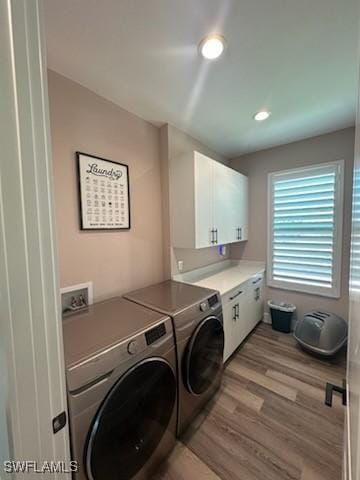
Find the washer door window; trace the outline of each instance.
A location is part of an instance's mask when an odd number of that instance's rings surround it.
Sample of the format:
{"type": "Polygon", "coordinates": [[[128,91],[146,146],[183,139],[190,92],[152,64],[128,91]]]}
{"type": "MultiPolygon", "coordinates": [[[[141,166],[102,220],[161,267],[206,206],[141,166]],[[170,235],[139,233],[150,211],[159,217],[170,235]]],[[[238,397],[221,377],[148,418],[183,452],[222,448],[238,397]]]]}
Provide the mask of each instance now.
{"type": "Polygon", "coordinates": [[[205,392],[214,382],[223,367],[224,333],[222,324],[217,317],[208,317],[198,326],[190,340],[185,354],[184,371],[184,383],[190,393],[199,395],[205,392]]]}
{"type": "Polygon", "coordinates": [[[170,365],[164,360],[155,358],[143,361],[128,371],[114,386],[99,409],[89,433],[86,455],[86,467],[89,479],[94,480],[129,480],[143,467],[158,445],[168,426],[176,401],[176,379],[170,365]]]}

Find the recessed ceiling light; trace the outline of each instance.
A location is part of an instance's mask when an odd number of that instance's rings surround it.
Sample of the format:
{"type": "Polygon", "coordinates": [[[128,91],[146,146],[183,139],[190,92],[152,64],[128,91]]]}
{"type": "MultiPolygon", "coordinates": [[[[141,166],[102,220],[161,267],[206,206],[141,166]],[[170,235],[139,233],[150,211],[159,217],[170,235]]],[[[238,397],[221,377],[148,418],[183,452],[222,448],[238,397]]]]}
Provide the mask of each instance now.
{"type": "Polygon", "coordinates": [[[225,38],[220,35],[209,35],[202,40],[199,45],[199,50],[203,57],[207,59],[212,60],[216,59],[221,56],[225,49],[225,38]]]}
{"type": "Polygon", "coordinates": [[[257,121],[263,121],[269,118],[271,113],[269,111],[263,110],[258,112],[254,115],[254,119],[257,121]]]}

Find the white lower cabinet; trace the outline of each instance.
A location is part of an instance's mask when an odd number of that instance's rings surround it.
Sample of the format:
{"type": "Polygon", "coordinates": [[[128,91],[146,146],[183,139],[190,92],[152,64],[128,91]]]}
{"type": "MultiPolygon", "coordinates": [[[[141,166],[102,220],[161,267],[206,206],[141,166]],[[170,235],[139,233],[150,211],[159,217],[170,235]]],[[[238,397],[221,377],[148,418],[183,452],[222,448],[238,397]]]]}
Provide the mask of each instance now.
{"type": "Polygon", "coordinates": [[[252,315],[248,318],[250,318],[250,325],[253,329],[259,321],[263,319],[264,311],[264,300],[263,296],[264,276],[263,274],[260,274],[250,280],[251,299],[251,303],[253,306],[253,310],[252,315]]]}
{"type": "Polygon", "coordinates": [[[225,341],[224,354],[224,362],[228,359],[246,337],[263,317],[263,274],[261,273],[240,285],[226,294],[222,296],[225,341]]]}
{"type": "Polygon", "coordinates": [[[230,356],[241,342],[243,335],[241,330],[245,331],[246,329],[245,325],[241,325],[247,316],[243,314],[247,304],[246,299],[246,292],[241,285],[237,290],[232,292],[232,294],[228,296],[226,303],[223,300],[223,310],[224,332],[225,337],[224,356],[224,361],[230,356]]]}

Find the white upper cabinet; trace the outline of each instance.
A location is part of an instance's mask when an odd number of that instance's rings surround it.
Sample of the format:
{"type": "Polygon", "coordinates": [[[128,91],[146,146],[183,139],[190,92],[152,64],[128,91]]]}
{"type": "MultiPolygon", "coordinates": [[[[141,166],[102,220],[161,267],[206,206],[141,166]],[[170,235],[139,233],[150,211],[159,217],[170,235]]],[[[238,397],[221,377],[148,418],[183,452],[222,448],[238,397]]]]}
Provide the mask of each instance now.
{"type": "Polygon", "coordinates": [[[235,236],[236,234],[236,241],[242,241],[248,239],[248,177],[242,174],[238,174],[237,179],[237,186],[238,184],[237,192],[238,198],[237,202],[239,207],[236,212],[237,222],[235,236]]]}
{"type": "Polygon", "coordinates": [[[240,241],[247,240],[248,208],[248,181],[247,177],[222,164],[213,161],[214,167],[213,174],[214,190],[214,213],[213,222],[217,231],[219,244],[225,244],[240,241]]]}
{"type": "Polygon", "coordinates": [[[201,248],[240,241],[247,239],[248,193],[248,184],[247,177],[224,165],[198,152],[194,151],[171,160],[169,166],[170,209],[171,239],[172,246],[180,248],[201,248]]]}
{"type": "Polygon", "coordinates": [[[218,244],[225,244],[233,242],[235,239],[235,223],[236,213],[238,208],[236,195],[237,189],[235,171],[215,161],[212,161],[213,167],[213,209],[214,207],[213,223],[215,230],[215,238],[218,244]]]}
{"type": "MultiPolygon", "coordinates": [[[[189,208],[195,208],[195,223],[192,231],[189,232],[193,241],[193,248],[201,248],[209,246],[214,238],[214,234],[212,225],[213,221],[213,202],[212,198],[213,194],[213,161],[209,158],[197,152],[194,152],[194,183],[191,178],[191,184],[186,187],[186,198],[191,188],[194,188],[194,205],[189,208]]],[[[183,226],[180,228],[186,228],[186,218],[182,218],[181,222],[183,226]],[[185,219],[185,224],[182,223],[185,219]]],[[[184,198],[183,203],[188,201],[184,198]]]]}

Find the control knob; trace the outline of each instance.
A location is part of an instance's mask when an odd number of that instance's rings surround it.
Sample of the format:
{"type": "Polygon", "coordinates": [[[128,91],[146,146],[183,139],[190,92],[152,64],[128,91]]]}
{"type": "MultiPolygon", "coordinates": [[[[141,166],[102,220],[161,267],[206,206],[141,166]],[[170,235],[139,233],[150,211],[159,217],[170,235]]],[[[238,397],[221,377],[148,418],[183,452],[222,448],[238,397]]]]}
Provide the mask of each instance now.
{"type": "Polygon", "coordinates": [[[135,341],[130,341],[127,347],[128,353],[132,355],[136,354],[138,349],[137,346],[137,342],[135,341]]]}
{"type": "Polygon", "coordinates": [[[208,309],[208,306],[207,302],[202,302],[200,305],[200,309],[203,313],[204,312],[208,309]]]}

